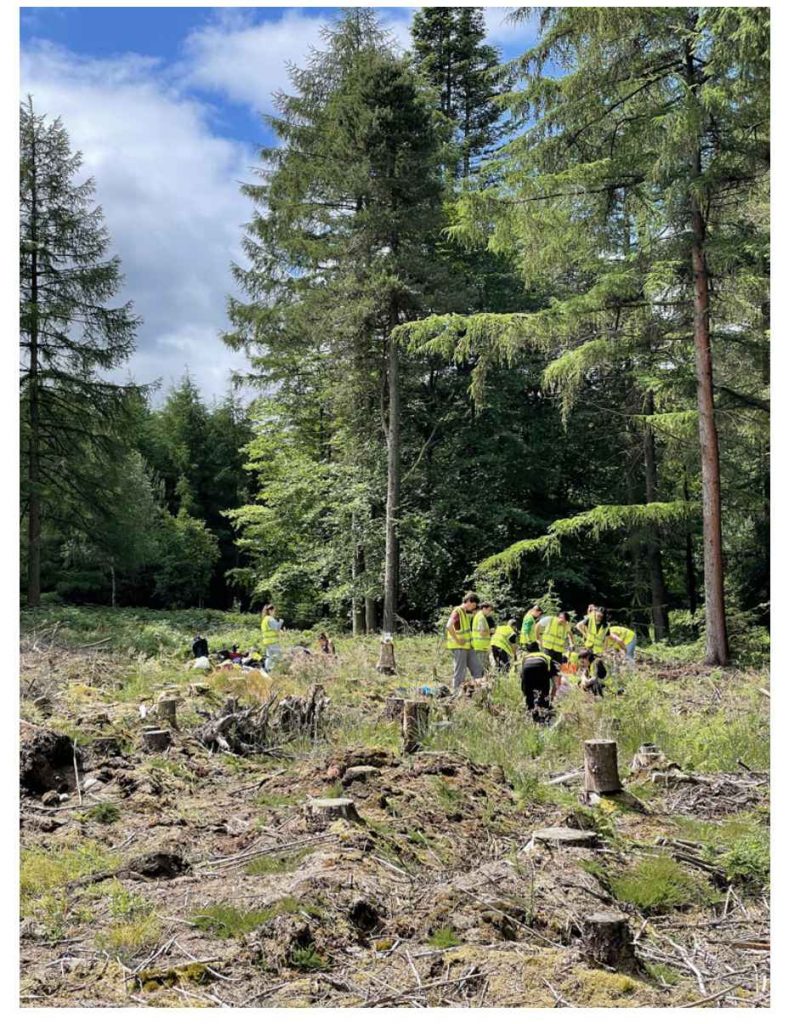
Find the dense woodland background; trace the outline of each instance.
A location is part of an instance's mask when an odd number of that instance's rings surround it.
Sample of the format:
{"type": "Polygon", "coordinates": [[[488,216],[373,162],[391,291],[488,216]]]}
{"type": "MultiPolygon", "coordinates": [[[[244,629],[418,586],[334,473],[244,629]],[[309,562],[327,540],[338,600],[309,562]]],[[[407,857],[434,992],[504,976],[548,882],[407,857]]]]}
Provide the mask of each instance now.
{"type": "Polygon", "coordinates": [[[581,612],[592,599],[655,639],[705,636],[708,661],[727,662],[730,642],[769,620],[769,12],[763,8],[544,8],[535,49],[507,65],[485,41],[481,8],[439,8],[415,14],[412,52],[399,55],[368,8],[345,11],[326,27],[324,43],[277,101],[277,146],[261,153],[258,174],[245,188],[250,212],[224,343],[249,356],[256,398],[206,403],[188,377],[164,396],[142,382],[120,386],[106,379],[132,352],[137,321],[132,307],[115,305],[121,266],[63,124],[28,99],[21,108],[20,262],[23,592],[28,606],[57,601],[176,607],[256,607],[270,597],[295,626],[326,619],[358,632],[409,625],[428,629],[471,582],[513,613],[545,594],[581,612]]]}

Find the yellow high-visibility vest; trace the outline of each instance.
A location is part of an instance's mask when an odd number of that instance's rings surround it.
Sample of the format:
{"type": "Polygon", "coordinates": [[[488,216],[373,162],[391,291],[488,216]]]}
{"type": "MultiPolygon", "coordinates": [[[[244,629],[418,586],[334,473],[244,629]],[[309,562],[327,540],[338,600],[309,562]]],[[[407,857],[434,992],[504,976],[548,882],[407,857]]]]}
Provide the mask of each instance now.
{"type": "Polygon", "coordinates": [[[478,611],[474,617],[472,625],[472,646],[474,650],[486,651],[490,649],[491,643],[491,634],[489,625],[486,616],[482,611],[478,611]]]}
{"type": "Polygon", "coordinates": [[[592,653],[598,655],[602,653],[610,627],[606,624],[598,624],[595,618],[594,613],[590,613],[587,619],[585,638],[584,636],[585,645],[592,653]]]}
{"type": "Polygon", "coordinates": [[[268,615],[264,615],[261,620],[262,642],[264,647],[277,644],[279,640],[279,631],[270,627],[270,621],[273,617],[268,615]]]}
{"type": "Polygon", "coordinates": [[[613,635],[615,633],[618,639],[626,646],[636,637],[635,631],[627,627],[621,626],[610,626],[609,631],[613,635]]]}
{"type": "Polygon", "coordinates": [[[569,622],[561,623],[557,616],[552,616],[549,621],[548,626],[544,630],[541,637],[541,644],[543,648],[560,653],[564,651],[566,640],[570,632],[571,626],[569,622]]]}
{"type": "Polygon", "coordinates": [[[453,616],[456,612],[459,617],[459,627],[455,631],[460,638],[460,642],[456,641],[452,636],[447,627],[446,634],[446,647],[449,649],[471,649],[472,645],[472,622],[471,615],[460,606],[457,606],[453,611],[453,616]]]}
{"type": "Polygon", "coordinates": [[[515,644],[516,634],[514,629],[510,625],[497,626],[491,639],[491,646],[500,648],[512,657],[515,653],[515,644]]]}

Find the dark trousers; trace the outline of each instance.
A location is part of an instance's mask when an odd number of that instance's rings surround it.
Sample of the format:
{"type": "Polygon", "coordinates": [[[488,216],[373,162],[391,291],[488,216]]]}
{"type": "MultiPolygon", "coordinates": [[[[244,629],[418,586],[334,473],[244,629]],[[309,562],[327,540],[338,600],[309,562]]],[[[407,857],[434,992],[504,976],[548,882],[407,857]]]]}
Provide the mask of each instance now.
{"type": "Polygon", "coordinates": [[[501,672],[509,670],[510,664],[510,655],[500,647],[492,646],[491,649],[497,669],[501,672]]]}
{"type": "Polygon", "coordinates": [[[542,660],[529,662],[528,656],[521,668],[520,681],[521,687],[528,709],[535,719],[541,717],[542,713],[550,708],[550,675],[548,667],[542,660]]]}

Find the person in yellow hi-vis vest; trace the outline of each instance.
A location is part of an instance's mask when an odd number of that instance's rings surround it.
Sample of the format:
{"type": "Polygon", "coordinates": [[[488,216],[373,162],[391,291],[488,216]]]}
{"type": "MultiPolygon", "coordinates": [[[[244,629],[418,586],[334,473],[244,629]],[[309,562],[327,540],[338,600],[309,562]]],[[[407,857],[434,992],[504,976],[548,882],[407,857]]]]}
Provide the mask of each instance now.
{"type": "Polygon", "coordinates": [[[262,642],[265,658],[265,671],[269,673],[281,655],[280,635],[283,627],[283,620],[278,620],[275,616],[276,608],[272,603],[263,607],[261,620],[262,642]]]}
{"type": "Polygon", "coordinates": [[[631,662],[635,663],[636,645],[636,634],[634,630],[626,626],[610,625],[606,642],[607,644],[625,652],[626,659],[631,662]]]}
{"type": "Polygon", "coordinates": [[[491,625],[494,621],[492,617],[493,607],[490,602],[482,602],[472,621],[472,648],[476,654],[483,671],[487,671],[490,661],[491,639],[492,632],[491,625]]]}
{"type": "Polygon", "coordinates": [[[479,603],[479,596],[474,592],[468,592],[464,597],[462,603],[453,609],[446,624],[446,648],[452,651],[453,661],[453,672],[452,687],[455,694],[460,693],[467,671],[469,671],[475,683],[482,683],[484,679],[484,671],[479,662],[478,656],[472,645],[473,632],[472,627],[473,617],[479,603]]]}
{"type": "Polygon", "coordinates": [[[507,624],[496,627],[491,640],[491,650],[499,672],[507,672],[510,667],[511,659],[515,657],[516,649],[518,624],[516,619],[510,619],[507,624]]]}
{"type": "Polygon", "coordinates": [[[563,663],[565,649],[568,645],[572,648],[571,624],[565,611],[558,611],[556,615],[543,617],[537,624],[535,632],[542,650],[558,663],[563,663]]]}

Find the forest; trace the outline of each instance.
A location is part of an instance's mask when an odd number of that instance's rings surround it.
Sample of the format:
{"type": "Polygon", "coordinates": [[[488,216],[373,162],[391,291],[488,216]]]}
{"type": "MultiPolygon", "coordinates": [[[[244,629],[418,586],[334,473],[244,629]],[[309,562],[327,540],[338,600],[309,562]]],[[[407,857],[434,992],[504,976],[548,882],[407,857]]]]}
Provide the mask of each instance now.
{"type": "Polygon", "coordinates": [[[220,401],[204,399],[188,374],[165,394],[146,381],[114,383],[134,347],[138,320],[132,303],[118,304],[123,253],[115,254],[108,226],[57,111],[40,112],[29,96],[20,112],[21,590],[25,607],[64,603],[160,608],[256,609],[271,599],[297,628],[321,622],[355,633],[435,629],[443,611],[472,585],[500,607],[521,610],[540,598],[580,611],[597,599],[649,641],[701,641],[710,664],[727,664],[743,636],[763,635],[769,623],[769,12],[762,8],[541,8],[537,43],[506,63],[486,40],[482,8],[424,8],[413,15],[411,50],[400,52],[371,8],[348,9],[326,23],[321,46],[292,74],[269,122],[277,137],[242,188],[250,209],[222,344],[247,356],[252,371],[220,401]]]}

